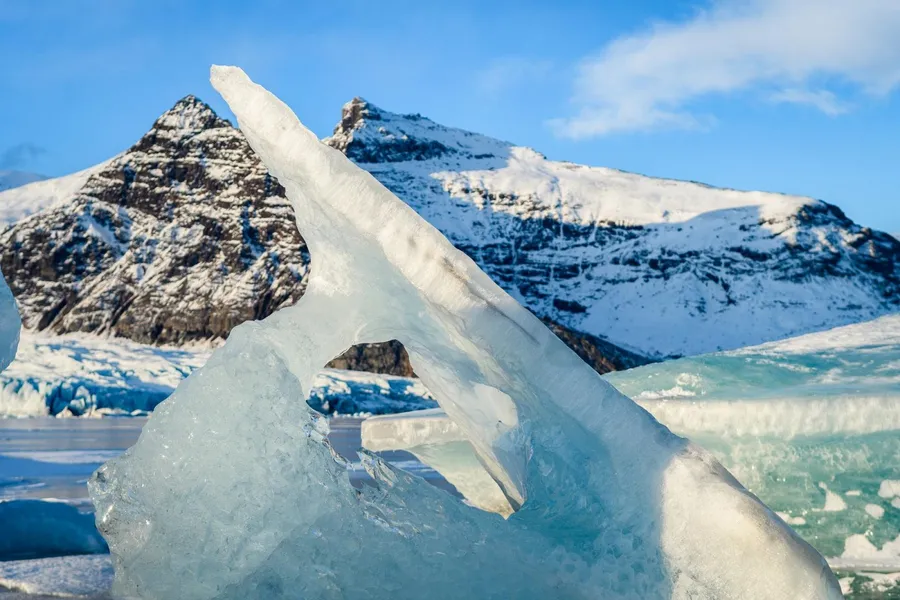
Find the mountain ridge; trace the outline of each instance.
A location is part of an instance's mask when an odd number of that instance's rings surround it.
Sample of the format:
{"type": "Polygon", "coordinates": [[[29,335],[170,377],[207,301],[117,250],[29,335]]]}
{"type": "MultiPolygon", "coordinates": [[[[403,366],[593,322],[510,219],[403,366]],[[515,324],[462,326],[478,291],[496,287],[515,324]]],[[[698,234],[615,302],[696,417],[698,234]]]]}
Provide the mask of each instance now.
{"type": "Polygon", "coordinates": [[[48,179],[48,177],[40,174],[24,171],[5,169],[0,169],[0,192],[19,187],[32,183],[48,179]]]}
{"type": "MultiPolygon", "coordinates": [[[[37,214],[19,216],[0,236],[0,264],[17,297],[27,329],[65,334],[78,332],[121,337],[142,343],[186,345],[216,343],[240,322],[264,317],[281,307],[295,303],[303,293],[310,264],[309,254],[294,221],[292,209],[277,181],[268,174],[237,129],[194,96],[186,96],[165,112],[131,148],[100,165],[52,183],[56,196],[44,199],[37,214]]],[[[413,374],[405,350],[394,341],[351,349],[333,362],[335,366],[401,375],[413,374]]],[[[601,372],[647,362],[643,357],[618,349],[593,336],[581,335],[558,326],[579,353],[601,372]]],[[[7,196],[0,194],[0,208],[7,206],[7,196]]]]}
{"type": "Polygon", "coordinates": [[[362,137],[371,148],[388,150],[359,163],[467,253],[505,289],[536,313],[576,330],[598,335],[619,346],[659,358],[730,349],[875,317],[898,309],[900,248],[888,235],[854,224],[835,206],[812,198],[765,192],[744,192],[677,180],[653,178],[618,170],[549,160],[534,150],[491,139],[484,152],[470,146],[477,135],[416,118],[411,121],[378,108],[378,120],[366,124],[366,111],[352,110],[354,101],[345,105],[342,119],[326,143],[343,150],[351,139],[362,137]],[[436,157],[409,155],[402,160],[384,153],[398,143],[411,147],[429,145],[424,136],[435,136],[446,147],[469,144],[466,152],[436,157]]]}
{"type": "Polygon", "coordinates": [[[146,134],[124,153],[92,169],[72,195],[9,227],[0,237],[4,249],[0,265],[13,287],[27,328],[63,333],[80,332],[118,335],[138,342],[180,344],[225,337],[232,327],[248,319],[260,318],[286,303],[293,303],[302,293],[308,261],[305,245],[296,230],[280,225],[292,212],[277,182],[271,178],[236,129],[193,96],[187,96],[158,118],[146,134]]]}
{"type": "MultiPolygon", "coordinates": [[[[549,160],[536,151],[468,131],[440,125],[421,115],[398,115],[356,97],[345,105],[334,133],[323,141],[357,162],[446,235],[514,297],[556,327],[613,347],[659,358],[734,348],[872,318],[900,308],[900,244],[893,237],[854,224],[835,206],[806,197],[723,189],[696,183],[647,177],[613,169],[549,160]]],[[[252,189],[247,218],[261,210],[260,194],[279,207],[270,230],[298,245],[303,237],[286,235],[292,210],[275,182],[253,156],[238,130],[190,95],[176,103],[132,149],[106,163],[111,170],[100,184],[108,201],[127,184],[128,152],[155,152],[155,162],[172,168],[171,177],[151,177],[155,190],[145,196],[179,197],[178,186],[185,186],[205,202],[227,193],[249,175],[252,189]]],[[[281,277],[277,283],[262,276],[276,261],[255,273],[266,281],[250,295],[278,294],[263,310],[231,309],[235,316],[224,326],[203,330],[207,337],[223,337],[238,319],[257,318],[302,295],[300,280],[281,277]]],[[[51,318],[52,326],[26,314],[27,325],[69,331],[90,326],[69,316],[51,318]]],[[[267,248],[250,234],[237,255],[260,257],[267,248]]],[[[240,216],[232,214],[225,231],[244,231],[240,216]]],[[[23,233],[20,222],[3,233],[4,243],[23,233]]],[[[169,343],[183,343],[203,336],[189,334],[159,340],[169,343]]],[[[147,178],[151,165],[135,163],[137,181],[147,178]]],[[[297,273],[308,267],[308,257],[292,258],[297,273]]],[[[152,342],[154,335],[112,331],[152,342]]],[[[376,362],[397,353],[387,346],[376,362]]],[[[0,261],[5,273],[10,263],[8,253],[0,261]]],[[[63,210],[58,203],[40,214],[63,210]]],[[[83,190],[72,196],[85,205],[83,190]]],[[[13,290],[22,277],[12,274],[13,290]]],[[[292,254],[280,246],[277,254],[292,254]]]]}

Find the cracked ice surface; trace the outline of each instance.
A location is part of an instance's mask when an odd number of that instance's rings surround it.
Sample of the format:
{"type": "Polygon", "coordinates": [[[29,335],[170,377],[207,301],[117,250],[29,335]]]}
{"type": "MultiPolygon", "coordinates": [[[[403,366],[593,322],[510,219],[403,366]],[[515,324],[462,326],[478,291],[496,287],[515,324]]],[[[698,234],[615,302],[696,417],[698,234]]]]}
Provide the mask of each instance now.
{"type": "Polygon", "coordinates": [[[819,555],[744,488],[705,451],[676,436],[611,387],[434,229],[368,174],[316,139],[279,100],[231,67],[213,67],[212,82],[230,106],[250,144],[286,189],[313,260],[307,294],[293,307],[235,329],[224,346],[155,411],[136,446],[98,471],[90,485],[100,527],[110,544],[116,570],[114,593],[137,598],[280,598],[411,599],[415,598],[794,599],[840,598],[839,585],[819,555]],[[379,484],[356,492],[324,439],[326,425],[303,402],[319,369],[351,344],[392,339],[402,341],[419,376],[455,423],[516,512],[508,520],[474,508],[371,457],[363,457],[379,484]]]}

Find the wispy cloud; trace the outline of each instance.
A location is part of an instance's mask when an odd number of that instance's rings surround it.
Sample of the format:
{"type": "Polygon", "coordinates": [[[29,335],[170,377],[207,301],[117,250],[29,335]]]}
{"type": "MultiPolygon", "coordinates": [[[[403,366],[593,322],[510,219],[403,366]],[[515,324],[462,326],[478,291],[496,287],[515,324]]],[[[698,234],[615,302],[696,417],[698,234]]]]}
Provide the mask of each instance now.
{"type": "Polygon", "coordinates": [[[0,168],[8,169],[19,168],[24,166],[46,153],[45,149],[34,144],[28,143],[20,143],[8,148],[0,154],[0,168]]]}
{"type": "Polygon", "coordinates": [[[552,121],[558,134],[576,139],[626,131],[644,131],[665,128],[696,128],[708,123],[711,116],[694,114],[690,103],[709,96],[744,92],[761,93],[772,101],[807,104],[833,116],[849,110],[849,104],[823,83],[838,83],[856,93],[872,96],[889,94],[900,82],[900,0],[719,0],[709,9],[699,12],[687,22],[657,24],[644,33],[619,38],[580,65],[573,100],[575,115],[552,121]]]}
{"type": "Polygon", "coordinates": [[[851,107],[849,103],[841,100],[832,92],[827,90],[812,90],[793,88],[789,88],[774,93],[768,98],[775,103],[788,103],[806,105],[814,107],[829,116],[837,116],[845,113],[849,111],[851,107]]]}
{"type": "Polygon", "coordinates": [[[498,96],[502,93],[521,86],[541,81],[551,72],[552,62],[545,60],[535,60],[519,56],[509,56],[495,59],[476,74],[476,87],[483,94],[489,96],[498,96]]]}

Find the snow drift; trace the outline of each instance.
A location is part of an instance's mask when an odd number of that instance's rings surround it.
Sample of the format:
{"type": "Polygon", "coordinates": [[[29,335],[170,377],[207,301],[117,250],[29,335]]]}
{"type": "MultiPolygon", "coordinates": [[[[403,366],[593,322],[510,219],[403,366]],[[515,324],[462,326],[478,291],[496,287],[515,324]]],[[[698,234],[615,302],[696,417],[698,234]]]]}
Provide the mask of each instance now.
{"type": "Polygon", "coordinates": [[[114,594],[145,598],[589,598],[796,599],[841,598],[839,586],[822,558],[702,449],[675,435],[600,378],[537,319],[505,293],[439,233],[368,174],[303,128],[289,108],[234,67],[213,67],[212,81],[233,110],[248,141],[286,190],[313,258],[308,293],[294,306],[234,330],[225,345],[155,410],[135,447],[99,470],[90,483],[100,529],[109,543],[116,568],[114,594]],[[418,375],[465,436],[515,512],[508,520],[464,504],[420,480],[363,455],[378,485],[355,492],[324,438],[325,426],[303,403],[320,368],[352,344],[390,340],[403,342],[418,375]]]}

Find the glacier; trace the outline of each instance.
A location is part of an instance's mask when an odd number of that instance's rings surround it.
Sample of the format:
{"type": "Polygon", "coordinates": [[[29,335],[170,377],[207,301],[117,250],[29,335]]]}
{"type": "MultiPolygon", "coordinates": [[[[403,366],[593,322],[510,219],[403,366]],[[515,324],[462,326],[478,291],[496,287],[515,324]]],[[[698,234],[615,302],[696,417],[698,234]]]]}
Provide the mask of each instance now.
{"type": "Polygon", "coordinates": [[[82,334],[50,335],[23,330],[19,342],[16,358],[0,375],[0,417],[145,415],[170,394],[182,379],[205,362],[210,349],[197,348],[154,347],[119,338],[115,339],[82,334]]]}
{"type": "MultiPolygon", "coordinates": [[[[190,347],[154,346],[137,343],[127,339],[80,334],[51,335],[23,330],[19,340],[16,358],[0,375],[0,417],[36,417],[47,416],[72,417],[145,416],[174,391],[179,383],[208,359],[212,348],[201,345],[190,347]]],[[[430,408],[437,405],[425,387],[416,379],[388,375],[328,368],[320,372],[309,391],[308,404],[320,412],[331,415],[380,414],[430,408]]]]}
{"type": "Polygon", "coordinates": [[[0,593],[10,600],[44,600],[63,597],[89,598],[93,600],[108,600],[107,591],[113,578],[113,570],[107,555],[79,555],[31,560],[0,562],[0,593]]]}
{"type": "Polygon", "coordinates": [[[840,599],[840,586],[823,559],[703,449],[676,435],[606,382],[409,207],[339,152],[320,143],[282,102],[233,67],[212,67],[212,82],[231,108],[251,146],[284,187],[313,258],[307,292],[296,305],[234,329],[225,345],[155,410],[135,446],[97,471],[89,483],[99,529],[109,543],[115,569],[114,595],[138,598],[528,598],[840,599]],[[327,424],[303,402],[322,366],[353,344],[390,340],[403,342],[417,374],[474,449],[476,456],[514,511],[508,519],[474,508],[371,455],[361,454],[377,485],[353,490],[343,465],[326,442],[327,424]]]}

